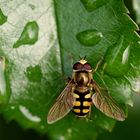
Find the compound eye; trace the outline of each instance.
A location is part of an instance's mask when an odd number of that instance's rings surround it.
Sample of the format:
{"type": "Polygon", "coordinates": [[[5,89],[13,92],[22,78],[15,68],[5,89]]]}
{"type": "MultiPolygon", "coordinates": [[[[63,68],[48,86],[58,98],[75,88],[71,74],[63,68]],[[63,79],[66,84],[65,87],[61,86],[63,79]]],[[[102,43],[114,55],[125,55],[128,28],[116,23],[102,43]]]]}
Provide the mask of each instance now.
{"type": "Polygon", "coordinates": [[[78,70],[82,69],[83,65],[80,63],[78,62],[74,64],[73,67],[74,70],[78,70]]]}
{"type": "Polygon", "coordinates": [[[87,70],[91,70],[92,69],[90,64],[89,63],[85,63],[87,64],[84,64],[84,68],[87,70]]]}

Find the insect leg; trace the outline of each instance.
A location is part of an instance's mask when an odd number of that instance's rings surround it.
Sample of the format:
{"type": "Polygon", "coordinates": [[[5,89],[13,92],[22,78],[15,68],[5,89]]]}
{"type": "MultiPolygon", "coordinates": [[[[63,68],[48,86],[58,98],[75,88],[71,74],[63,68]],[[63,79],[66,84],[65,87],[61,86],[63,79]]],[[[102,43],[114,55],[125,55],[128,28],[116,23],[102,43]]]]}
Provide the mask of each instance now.
{"type": "Polygon", "coordinates": [[[99,66],[102,62],[103,60],[103,56],[98,62],[96,65],[95,69],[93,69],[93,73],[96,72],[99,66]]]}

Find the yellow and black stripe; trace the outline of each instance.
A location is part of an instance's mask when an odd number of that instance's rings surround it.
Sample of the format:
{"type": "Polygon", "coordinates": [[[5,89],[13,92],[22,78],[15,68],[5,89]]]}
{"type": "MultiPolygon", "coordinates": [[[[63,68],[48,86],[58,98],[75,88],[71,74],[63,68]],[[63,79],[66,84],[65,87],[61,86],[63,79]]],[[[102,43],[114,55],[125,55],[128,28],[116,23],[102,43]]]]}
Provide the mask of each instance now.
{"type": "Polygon", "coordinates": [[[80,117],[84,117],[89,113],[91,104],[91,94],[89,90],[83,91],[85,92],[80,92],[80,90],[75,90],[74,92],[74,96],[76,99],[76,101],[74,103],[73,111],[76,115],[80,117]]]}

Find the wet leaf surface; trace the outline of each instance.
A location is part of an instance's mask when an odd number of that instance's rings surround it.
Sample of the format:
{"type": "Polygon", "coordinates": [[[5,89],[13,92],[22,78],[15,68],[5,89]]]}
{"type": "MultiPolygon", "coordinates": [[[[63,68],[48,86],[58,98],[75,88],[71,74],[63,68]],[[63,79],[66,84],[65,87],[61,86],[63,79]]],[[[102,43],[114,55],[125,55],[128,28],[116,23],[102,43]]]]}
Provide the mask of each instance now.
{"type": "Polygon", "coordinates": [[[7,20],[7,16],[3,14],[2,10],[0,8],[0,25],[4,24],[7,20]]]}
{"type": "Polygon", "coordinates": [[[140,26],[140,1],[138,0],[134,0],[132,1],[133,3],[133,7],[135,11],[136,17],[136,21],[140,26]]]}
{"type": "Polygon", "coordinates": [[[79,60],[79,56],[86,56],[88,61],[94,68],[97,62],[103,57],[103,61],[98,70],[94,75],[95,81],[100,84],[103,88],[107,88],[111,96],[127,111],[127,105],[133,106],[132,95],[132,91],[139,93],[140,73],[140,50],[139,37],[136,33],[137,27],[135,23],[128,17],[126,8],[121,0],[108,0],[108,3],[104,0],[96,0],[96,8],[94,8],[94,3],[80,0],[77,1],[73,0],[69,1],[61,0],[47,0],[33,1],[15,0],[11,1],[1,0],[1,10],[3,15],[7,15],[7,19],[0,29],[0,56],[6,60],[0,59],[0,94],[1,112],[7,120],[16,120],[24,128],[31,128],[41,133],[46,134],[52,139],[67,140],[71,139],[75,140],[79,138],[81,139],[96,139],[99,133],[104,129],[111,131],[115,124],[114,120],[107,117],[94,107],[92,107],[91,121],[77,119],[73,113],[71,112],[63,119],[51,125],[47,124],[47,113],[57,97],[66,85],[64,78],[71,76],[73,63],[79,60]],[[91,47],[85,47],[89,45],[91,47]]]}

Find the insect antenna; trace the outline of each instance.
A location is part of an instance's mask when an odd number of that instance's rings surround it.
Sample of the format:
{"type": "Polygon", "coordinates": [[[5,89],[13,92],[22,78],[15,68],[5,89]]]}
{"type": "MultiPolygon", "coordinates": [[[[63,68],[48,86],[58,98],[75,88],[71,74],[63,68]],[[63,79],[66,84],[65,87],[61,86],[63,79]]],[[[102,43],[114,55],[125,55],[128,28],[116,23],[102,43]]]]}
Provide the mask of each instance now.
{"type": "Polygon", "coordinates": [[[84,59],[85,61],[86,57],[85,55],[83,59],[84,59]]]}
{"type": "Polygon", "coordinates": [[[83,56],[79,56],[80,60],[82,59],[83,60],[87,59],[86,58],[86,56],[82,57],[83,56]]]}

